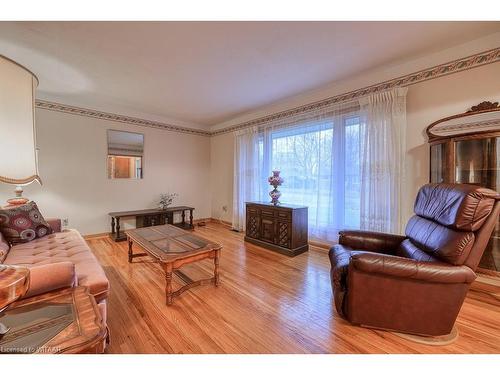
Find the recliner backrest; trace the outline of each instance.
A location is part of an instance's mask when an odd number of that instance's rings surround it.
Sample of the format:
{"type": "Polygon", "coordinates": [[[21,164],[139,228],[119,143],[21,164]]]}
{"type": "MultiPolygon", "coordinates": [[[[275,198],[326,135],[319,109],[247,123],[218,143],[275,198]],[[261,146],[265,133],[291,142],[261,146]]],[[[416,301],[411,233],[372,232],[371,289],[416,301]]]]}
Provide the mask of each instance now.
{"type": "Polygon", "coordinates": [[[455,265],[465,264],[476,242],[477,235],[481,234],[483,250],[486,245],[484,241],[485,233],[489,231],[488,238],[491,234],[496,220],[487,220],[493,212],[498,218],[498,209],[493,210],[499,197],[495,191],[488,189],[466,184],[427,184],[420,189],[415,202],[414,211],[416,215],[411,218],[406,227],[406,235],[414,246],[436,259],[455,265]],[[488,228],[483,228],[486,221],[488,228]]]}

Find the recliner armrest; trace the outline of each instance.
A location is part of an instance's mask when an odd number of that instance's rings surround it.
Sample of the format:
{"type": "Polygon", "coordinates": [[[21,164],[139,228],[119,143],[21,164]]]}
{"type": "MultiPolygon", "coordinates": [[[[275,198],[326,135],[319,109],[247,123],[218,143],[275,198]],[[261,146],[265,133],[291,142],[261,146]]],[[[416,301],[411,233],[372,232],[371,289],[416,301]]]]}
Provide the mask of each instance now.
{"type": "Polygon", "coordinates": [[[339,232],[339,244],[347,246],[355,250],[361,250],[378,252],[381,251],[385,253],[389,252],[394,253],[401,243],[407,237],[398,235],[376,232],[356,230],[345,230],[339,232]]]}
{"type": "Polygon", "coordinates": [[[46,221],[49,225],[54,233],[57,232],[61,232],[62,227],[61,224],[61,219],[57,218],[47,218],[46,221]]]}
{"type": "Polygon", "coordinates": [[[352,253],[350,264],[354,269],[369,273],[375,273],[395,277],[413,279],[434,283],[471,283],[476,279],[476,275],[468,266],[455,266],[444,263],[430,262],[423,262],[412,259],[383,254],[369,253],[352,253]]]}
{"type": "Polygon", "coordinates": [[[41,294],[51,291],[64,288],[76,286],[77,284],[77,279],[75,271],[75,265],[70,262],[60,262],[58,263],[46,264],[30,268],[30,284],[27,293],[23,298],[25,298],[41,294]]]}

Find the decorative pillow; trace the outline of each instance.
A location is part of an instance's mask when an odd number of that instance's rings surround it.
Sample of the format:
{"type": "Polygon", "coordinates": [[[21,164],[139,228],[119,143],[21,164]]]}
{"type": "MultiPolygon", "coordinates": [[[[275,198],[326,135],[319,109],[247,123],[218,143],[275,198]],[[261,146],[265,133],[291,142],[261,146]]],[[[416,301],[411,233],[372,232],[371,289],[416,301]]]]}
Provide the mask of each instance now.
{"type": "Polygon", "coordinates": [[[52,229],[42,216],[35,202],[32,201],[28,203],[20,206],[9,208],[0,209],[0,230],[7,241],[12,245],[14,244],[28,242],[36,238],[40,238],[48,234],[52,233],[52,229]]]}

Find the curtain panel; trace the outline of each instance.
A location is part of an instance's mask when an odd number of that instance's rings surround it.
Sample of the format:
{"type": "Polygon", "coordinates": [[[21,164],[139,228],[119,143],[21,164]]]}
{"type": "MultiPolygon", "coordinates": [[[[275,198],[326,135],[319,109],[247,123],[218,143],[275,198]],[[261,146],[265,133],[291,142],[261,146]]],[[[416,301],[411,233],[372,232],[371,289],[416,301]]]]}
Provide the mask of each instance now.
{"type": "Polygon", "coordinates": [[[259,151],[259,134],[257,128],[252,128],[244,130],[235,133],[234,167],[235,166],[233,187],[233,210],[232,225],[233,229],[240,231],[245,231],[245,203],[249,201],[259,200],[263,193],[259,190],[263,187],[260,182],[263,171],[259,151]]]}
{"type": "Polygon", "coordinates": [[[399,175],[402,171],[402,160],[405,114],[404,90],[394,91],[373,95],[362,99],[321,108],[271,121],[263,125],[235,133],[233,216],[233,229],[245,231],[245,203],[249,201],[270,201],[269,192],[273,188],[268,185],[267,178],[275,170],[279,170],[285,181],[279,189],[282,193],[280,202],[308,206],[309,234],[311,238],[336,242],[339,230],[363,228],[377,230],[382,227],[385,231],[397,232],[399,203],[393,201],[393,194],[400,198],[400,182],[399,175]]]}
{"type": "Polygon", "coordinates": [[[373,94],[360,99],[361,130],[362,148],[361,155],[360,194],[360,227],[365,230],[394,233],[400,233],[402,229],[402,186],[404,182],[404,168],[406,148],[406,100],[407,88],[397,88],[392,90],[373,94]]]}

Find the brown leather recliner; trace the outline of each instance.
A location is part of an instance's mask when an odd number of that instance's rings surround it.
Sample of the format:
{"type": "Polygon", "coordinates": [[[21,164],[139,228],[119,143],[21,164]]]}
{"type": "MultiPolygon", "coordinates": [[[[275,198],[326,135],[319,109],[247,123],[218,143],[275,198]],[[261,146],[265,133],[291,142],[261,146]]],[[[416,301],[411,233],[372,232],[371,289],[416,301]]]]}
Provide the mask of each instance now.
{"type": "Polygon", "coordinates": [[[475,270],[498,220],[500,209],[500,195],[492,190],[464,184],[429,184],[422,187],[417,196],[414,208],[415,215],[408,222],[404,236],[364,231],[341,231],[338,244],[331,248],[329,255],[332,267],[331,278],[336,308],[339,314],[352,323],[375,328],[429,336],[444,335],[450,333],[470,285],[476,278],[475,270]]]}

